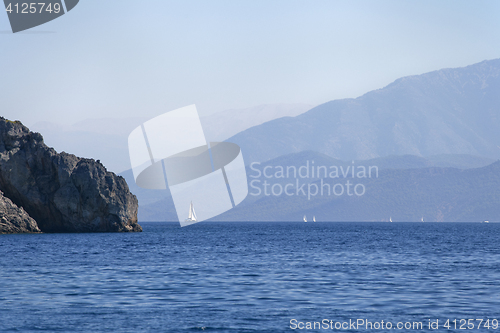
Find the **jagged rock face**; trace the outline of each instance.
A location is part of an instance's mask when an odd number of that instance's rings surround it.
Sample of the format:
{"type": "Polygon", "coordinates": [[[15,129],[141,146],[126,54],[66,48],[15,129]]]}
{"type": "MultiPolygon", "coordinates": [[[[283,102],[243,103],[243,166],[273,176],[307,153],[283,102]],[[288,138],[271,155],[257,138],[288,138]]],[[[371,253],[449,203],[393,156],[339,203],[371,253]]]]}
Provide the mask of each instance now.
{"type": "Polygon", "coordinates": [[[18,206],[23,207],[30,216],[36,220],[40,229],[44,232],[104,232],[143,231],[137,223],[138,200],[130,191],[125,180],[106,170],[102,164],[91,159],[80,158],[64,152],[59,154],[53,149],[46,146],[40,134],[31,132],[19,122],[12,122],[0,117],[0,190],[18,206]]]}
{"type": "Polygon", "coordinates": [[[5,197],[0,190],[0,234],[21,233],[39,233],[40,231],[35,220],[28,215],[25,210],[21,207],[16,206],[11,200],[5,197]]]}

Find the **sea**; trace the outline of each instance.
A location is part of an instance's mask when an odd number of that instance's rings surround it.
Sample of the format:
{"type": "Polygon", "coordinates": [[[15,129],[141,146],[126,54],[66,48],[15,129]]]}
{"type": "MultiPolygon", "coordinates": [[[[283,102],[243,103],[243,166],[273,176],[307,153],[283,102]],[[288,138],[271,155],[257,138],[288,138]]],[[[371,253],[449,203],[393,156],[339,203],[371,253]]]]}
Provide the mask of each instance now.
{"type": "Polygon", "coordinates": [[[500,224],[470,223],[242,223],[203,222],[182,228],[176,223],[142,223],[143,233],[42,234],[0,235],[0,332],[284,332],[500,332],[500,224]]]}

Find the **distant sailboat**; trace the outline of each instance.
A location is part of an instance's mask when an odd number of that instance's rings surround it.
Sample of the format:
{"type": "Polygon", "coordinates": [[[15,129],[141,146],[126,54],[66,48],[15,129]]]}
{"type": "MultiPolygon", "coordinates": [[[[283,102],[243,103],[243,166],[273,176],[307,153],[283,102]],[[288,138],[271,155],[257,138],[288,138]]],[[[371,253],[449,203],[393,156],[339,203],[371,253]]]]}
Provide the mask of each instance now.
{"type": "Polygon", "coordinates": [[[392,218],[391,216],[389,222],[393,222],[392,219],[392,218]]]}
{"type": "Polygon", "coordinates": [[[306,214],[305,216],[304,214],[303,221],[306,222],[307,222],[306,214]]]}
{"type": "Polygon", "coordinates": [[[193,203],[191,201],[190,205],[188,218],[184,221],[187,222],[196,222],[197,220],[196,214],[195,212],[193,203]]]}
{"type": "Polygon", "coordinates": [[[422,216],[421,221],[422,222],[424,222],[424,218],[422,216]]]}
{"type": "Polygon", "coordinates": [[[490,221],[487,220],[483,221],[483,223],[490,223],[488,222],[490,221]]]}
{"type": "Polygon", "coordinates": [[[316,222],[315,217],[314,215],[313,218],[313,222],[316,222]]]}

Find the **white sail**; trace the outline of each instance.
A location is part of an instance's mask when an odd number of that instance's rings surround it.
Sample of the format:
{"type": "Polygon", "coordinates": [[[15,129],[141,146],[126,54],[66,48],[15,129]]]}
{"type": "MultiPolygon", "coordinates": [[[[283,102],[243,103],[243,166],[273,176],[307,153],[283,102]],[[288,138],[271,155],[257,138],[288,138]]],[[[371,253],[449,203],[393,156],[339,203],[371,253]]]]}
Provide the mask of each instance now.
{"type": "Polygon", "coordinates": [[[306,222],[307,222],[306,214],[305,216],[304,214],[303,221],[306,222]]]}
{"type": "Polygon", "coordinates": [[[315,217],[314,215],[313,218],[313,222],[316,222],[315,217]]]}
{"type": "Polygon", "coordinates": [[[191,213],[192,219],[193,221],[197,221],[197,217],[194,209],[194,206],[191,202],[191,213]]]}
{"type": "Polygon", "coordinates": [[[390,222],[394,222],[392,220],[392,217],[390,217],[390,222]]]}
{"type": "Polygon", "coordinates": [[[188,217],[188,219],[186,219],[186,222],[196,222],[197,220],[196,214],[195,212],[193,203],[191,201],[190,205],[188,217]]]}

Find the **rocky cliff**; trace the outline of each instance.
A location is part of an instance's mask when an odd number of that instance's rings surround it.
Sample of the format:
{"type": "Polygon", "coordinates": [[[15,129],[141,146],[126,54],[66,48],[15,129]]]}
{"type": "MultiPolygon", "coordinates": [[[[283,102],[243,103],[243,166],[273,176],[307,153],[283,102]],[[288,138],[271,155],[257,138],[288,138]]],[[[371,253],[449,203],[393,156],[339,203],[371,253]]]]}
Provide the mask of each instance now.
{"type": "Polygon", "coordinates": [[[40,230],[44,232],[112,232],[143,231],[137,220],[138,200],[130,191],[124,179],[110,172],[98,161],[81,158],[64,152],[58,153],[44,144],[41,134],[31,132],[18,121],[13,122],[0,117],[0,189],[13,204],[24,209],[37,223],[40,230]]]}
{"type": "Polygon", "coordinates": [[[13,233],[39,233],[40,230],[37,225],[36,221],[29,216],[24,209],[17,206],[9,199],[5,197],[0,190],[0,234],[13,233]]]}

